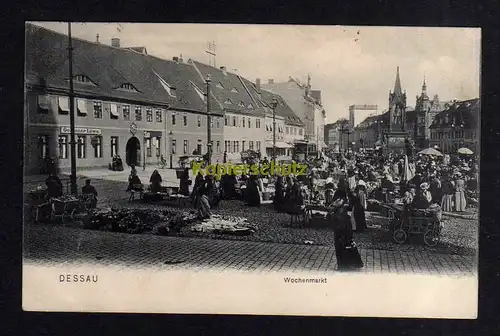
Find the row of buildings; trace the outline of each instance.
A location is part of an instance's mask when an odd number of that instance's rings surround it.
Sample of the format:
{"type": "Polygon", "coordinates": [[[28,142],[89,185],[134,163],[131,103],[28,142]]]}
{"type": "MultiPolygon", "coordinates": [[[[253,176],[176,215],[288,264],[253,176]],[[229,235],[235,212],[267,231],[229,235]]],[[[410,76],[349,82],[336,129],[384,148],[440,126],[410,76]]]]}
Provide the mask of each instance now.
{"type": "Polygon", "coordinates": [[[465,147],[471,149],[474,153],[478,150],[479,138],[480,102],[478,98],[464,101],[440,101],[437,94],[431,99],[427,93],[427,85],[424,78],[421,94],[416,96],[415,107],[407,106],[406,97],[406,92],[402,90],[400,77],[398,68],[393,92],[389,92],[388,108],[380,113],[375,111],[356,124],[354,120],[355,110],[377,110],[376,106],[368,105],[354,105],[350,107],[349,119],[343,118],[325,126],[325,137],[328,147],[334,150],[353,148],[374,148],[386,142],[385,135],[393,133],[399,133],[409,137],[413,140],[417,149],[432,147],[446,153],[455,153],[460,148],[465,147]]]}
{"type": "MultiPolygon", "coordinates": [[[[212,160],[222,162],[225,152],[229,160],[240,160],[241,152],[249,149],[258,151],[264,156],[271,156],[273,144],[273,108],[276,116],[276,145],[279,158],[292,158],[294,145],[303,142],[322,147],[326,146],[323,139],[325,114],[321,101],[321,92],[311,89],[310,77],[306,85],[292,79],[282,84],[270,80],[265,85],[258,79],[254,82],[230,72],[224,67],[217,68],[190,59],[186,61],[181,56],[166,60],[148,54],[146,47],[122,47],[118,38],[113,39],[111,45],[72,38],[72,68],[74,91],[75,123],[77,164],[78,168],[107,167],[114,155],[120,155],[127,165],[157,164],[161,156],[177,164],[179,157],[196,152],[202,154],[207,152],[208,113],[211,120],[212,160]]],[[[28,23],[26,28],[25,119],[25,174],[37,173],[43,165],[44,157],[54,157],[60,170],[65,170],[70,168],[69,129],[70,121],[68,36],[28,23]]]]}

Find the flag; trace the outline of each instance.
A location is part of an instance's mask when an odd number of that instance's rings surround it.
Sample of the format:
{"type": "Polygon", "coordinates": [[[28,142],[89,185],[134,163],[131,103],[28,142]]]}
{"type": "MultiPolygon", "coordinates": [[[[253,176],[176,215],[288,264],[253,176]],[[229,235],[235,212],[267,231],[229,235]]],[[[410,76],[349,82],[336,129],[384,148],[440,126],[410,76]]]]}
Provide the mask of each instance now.
{"type": "Polygon", "coordinates": [[[415,173],[413,167],[411,166],[410,165],[408,161],[408,157],[409,156],[405,155],[404,162],[404,180],[407,181],[411,180],[414,177],[415,173]]]}

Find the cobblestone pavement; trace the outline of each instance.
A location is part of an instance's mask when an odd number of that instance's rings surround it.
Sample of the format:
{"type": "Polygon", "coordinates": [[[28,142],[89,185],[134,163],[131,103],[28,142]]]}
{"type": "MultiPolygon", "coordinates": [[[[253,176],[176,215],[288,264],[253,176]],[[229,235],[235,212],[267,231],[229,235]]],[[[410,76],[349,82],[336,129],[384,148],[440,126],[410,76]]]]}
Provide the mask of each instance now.
{"type": "MultiPolygon", "coordinates": [[[[302,271],[309,271],[314,273],[329,274],[335,272],[336,260],[333,246],[285,244],[175,237],[166,237],[150,235],[134,235],[69,228],[52,225],[37,225],[27,224],[24,230],[24,261],[29,264],[33,263],[47,265],[66,265],[82,263],[128,268],[153,268],[171,270],[194,269],[200,271],[213,271],[236,270],[244,272],[302,271]]],[[[360,272],[368,273],[417,274],[460,277],[476,274],[476,258],[472,256],[464,256],[426,253],[421,251],[407,252],[372,249],[360,249],[365,266],[360,272]]]]}

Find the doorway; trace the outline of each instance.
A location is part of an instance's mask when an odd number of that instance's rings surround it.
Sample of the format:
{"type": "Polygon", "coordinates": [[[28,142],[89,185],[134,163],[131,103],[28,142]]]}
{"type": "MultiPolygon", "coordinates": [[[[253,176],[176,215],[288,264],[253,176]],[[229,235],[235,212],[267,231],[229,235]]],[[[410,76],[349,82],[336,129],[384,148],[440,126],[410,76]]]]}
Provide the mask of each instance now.
{"type": "Polygon", "coordinates": [[[126,164],[129,166],[133,165],[137,167],[138,166],[140,166],[141,160],[141,153],[140,142],[138,138],[136,137],[131,137],[128,141],[126,145],[126,164]]]}

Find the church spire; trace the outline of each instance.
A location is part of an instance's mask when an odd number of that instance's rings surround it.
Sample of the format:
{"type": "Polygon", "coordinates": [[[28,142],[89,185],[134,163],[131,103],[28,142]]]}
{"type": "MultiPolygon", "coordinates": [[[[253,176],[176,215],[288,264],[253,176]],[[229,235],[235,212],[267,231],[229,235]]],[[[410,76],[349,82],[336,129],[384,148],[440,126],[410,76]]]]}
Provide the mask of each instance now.
{"type": "Polygon", "coordinates": [[[397,68],[397,72],[394,89],[394,95],[399,96],[400,96],[404,93],[402,91],[400,78],[399,71],[399,65],[397,68]]]}

